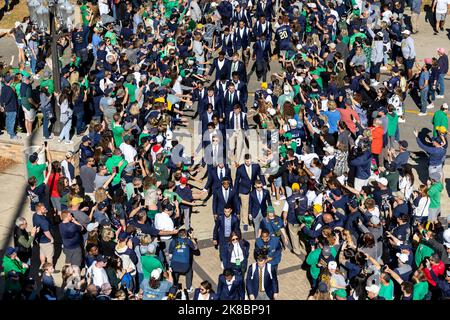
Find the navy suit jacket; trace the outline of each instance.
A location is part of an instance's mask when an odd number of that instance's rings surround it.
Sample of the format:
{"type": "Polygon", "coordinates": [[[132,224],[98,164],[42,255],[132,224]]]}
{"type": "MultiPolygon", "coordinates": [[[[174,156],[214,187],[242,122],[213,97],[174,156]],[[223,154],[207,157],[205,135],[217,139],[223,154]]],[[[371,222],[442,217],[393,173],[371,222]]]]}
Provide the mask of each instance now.
{"type": "MultiPolygon", "coordinates": [[[[214,240],[218,241],[219,245],[222,246],[226,246],[228,242],[225,236],[225,217],[223,214],[219,216],[215,222],[213,233],[213,240],[214,240]]],[[[235,233],[240,235],[240,221],[236,214],[232,214],[231,217],[231,232],[235,232],[235,233]]]]}
{"type": "MultiPolygon", "coordinates": [[[[201,130],[202,136],[204,135],[208,128],[209,118],[206,110],[202,112],[199,112],[200,116],[201,126],[201,130]]],[[[212,118],[214,115],[218,115],[218,113],[213,111],[211,117],[211,121],[212,123],[212,118]]]]}
{"type": "Polygon", "coordinates": [[[218,58],[215,58],[213,61],[211,68],[209,72],[209,75],[212,75],[213,72],[216,71],[215,78],[215,80],[219,80],[221,78],[222,74],[225,75],[226,78],[228,78],[230,70],[230,60],[226,59],[224,59],[224,64],[221,69],[218,64],[218,58]]]}
{"type": "MultiPolygon", "coordinates": [[[[222,186],[221,181],[218,176],[217,171],[217,167],[213,167],[212,165],[208,166],[208,170],[207,173],[208,177],[207,182],[204,188],[207,189],[212,188],[213,192],[214,191],[218,189],[222,186]]],[[[225,176],[229,178],[231,183],[232,185],[231,170],[227,165],[224,166],[225,172],[225,176]]]]}
{"type": "Polygon", "coordinates": [[[244,21],[245,26],[250,28],[252,23],[252,21],[250,13],[245,9],[240,8],[242,9],[241,10],[238,14],[235,10],[233,13],[232,22],[238,26],[238,25],[240,21],[244,21]]]}
{"type": "Polygon", "coordinates": [[[260,202],[259,202],[256,189],[254,189],[254,190],[250,192],[249,203],[249,215],[251,215],[255,219],[258,214],[260,210],[262,215],[264,217],[266,217],[267,213],[267,208],[268,206],[272,206],[271,198],[270,197],[270,193],[268,190],[262,189],[263,195],[261,204],[260,202]]]}
{"type": "MultiPolygon", "coordinates": [[[[243,62],[239,60],[238,62],[238,66],[236,72],[237,72],[239,76],[239,80],[243,83],[247,83],[247,75],[246,68],[244,62],[243,62]]],[[[232,77],[232,63],[234,62],[231,62],[230,67],[230,80],[232,77]]],[[[237,87],[236,89],[240,91],[239,87],[238,89],[237,87]]]]}
{"type": "Polygon", "coordinates": [[[262,7],[262,2],[260,1],[258,2],[256,10],[256,17],[259,19],[260,16],[265,16],[267,20],[271,21],[270,20],[272,15],[272,1],[268,0],[264,9],[264,11],[262,7]]]}
{"type": "Polygon", "coordinates": [[[271,50],[270,41],[267,40],[267,38],[264,42],[264,49],[262,46],[262,41],[260,40],[256,41],[253,47],[254,51],[253,55],[256,56],[256,60],[258,61],[259,60],[269,61],[269,58],[271,54],[271,50]]]}
{"type": "Polygon", "coordinates": [[[258,177],[265,186],[266,182],[263,174],[261,174],[261,169],[259,164],[251,164],[252,171],[251,173],[252,177],[248,178],[247,172],[245,168],[245,164],[241,164],[238,168],[236,172],[235,186],[238,190],[239,194],[248,194],[253,188],[253,186],[258,177]]]}
{"type": "Polygon", "coordinates": [[[243,107],[242,98],[240,94],[236,89],[232,94],[227,90],[224,95],[223,99],[222,100],[222,115],[224,118],[224,115],[228,114],[233,111],[234,105],[239,104],[243,110],[243,107]],[[231,99],[230,101],[230,97],[231,95],[231,99]]]}
{"type": "MultiPolygon", "coordinates": [[[[244,260],[240,262],[243,267],[243,270],[246,270],[247,268],[249,254],[250,246],[249,242],[244,239],[243,239],[241,240],[240,241],[240,246],[243,252],[244,258],[244,260]]],[[[231,259],[232,254],[233,250],[234,247],[232,243],[228,243],[227,249],[226,252],[226,256],[223,262],[224,266],[224,268],[232,268],[231,259]]]]}
{"type": "Polygon", "coordinates": [[[223,216],[224,210],[224,208],[227,204],[232,205],[236,214],[240,214],[240,207],[239,198],[237,193],[230,185],[229,190],[228,202],[225,202],[225,200],[222,191],[222,187],[219,188],[214,191],[213,196],[213,210],[212,210],[214,215],[223,216]]]}
{"type": "MultiPolygon", "coordinates": [[[[234,129],[234,118],[235,116],[234,111],[231,111],[226,117],[226,128],[229,129],[234,129]]],[[[241,119],[240,126],[241,124],[241,129],[246,130],[250,129],[249,128],[246,113],[242,112],[240,113],[241,117],[241,119]]]]}
{"type": "MultiPolygon", "coordinates": [[[[200,289],[198,288],[197,287],[194,291],[193,300],[198,300],[198,298],[200,294],[200,289]]],[[[215,293],[210,292],[209,299],[210,300],[216,300],[217,298],[215,293]]]]}
{"type": "Polygon", "coordinates": [[[235,280],[229,290],[224,274],[220,274],[218,281],[217,292],[216,296],[218,300],[245,300],[245,286],[243,278],[239,275],[235,275],[235,280]]]}
{"type": "Polygon", "coordinates": [[[272,28],[270,21],[271,20],[266,20],[266,24],[265,22],[266,27],[263,33],[263,29],[262,25],[258,20],[255,24],[255,27],[253,28],[253,32],[256,37],[260,37],[263,34],[267,35],[266,36],[266,40],[269,41],[271,40],[273,31],[272,28]]]}
{"type": "Polygon", "coordinates": [[[250,44],[251,33],[250,30],[246,27],[244,27],[243,32],[241,38],[241,30],[239,27],[235,29],[234,36],[234,50],[237,51],[241,48],[245,50],[245,49],[249,48],[250,44]]]}
{"type": "MultiPolygon", "coordinates": [[[[247,291],[248,295],[254,295],[255,298],[257,298],[259,291],[259,267],[256,262],[249,266],[247,273],[246,282],[247,291]],[[253,267],[255,264],[255,271],[253,274],[253,267]]],[[[274,299],[273,298],[274,293],[278,293],[278,281],[276,271],[272,269],[270,274],[268,270],[271,266],[270,263],[267,263],[263,273],[264,281],[264,288],[265,292],[270,299],[274,299]]]]}

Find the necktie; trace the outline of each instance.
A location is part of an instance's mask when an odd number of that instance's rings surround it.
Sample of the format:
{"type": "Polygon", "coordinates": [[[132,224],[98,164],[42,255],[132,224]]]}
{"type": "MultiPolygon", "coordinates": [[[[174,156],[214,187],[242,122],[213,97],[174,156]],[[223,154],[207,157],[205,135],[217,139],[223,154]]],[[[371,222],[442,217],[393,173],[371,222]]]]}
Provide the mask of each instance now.
{"type": "Polygon", "coordinates": [[[225,190],[225,201],[227,204],[228,200],[228,190],[225,190]]]}
{"type": "Polygon", "coordinates": [[[229,103],[231,106],[232,102],[232,95],[233,94],[229,93],[229,103]]]}
{"type": "Polygon", "coordinates": [[[237,62],[233,62],[233,71],[237,71],[237,62]]]}
{"type": "Polygon", "coordinates": [[[262,291],[260,292],[264,291],[263,284],[263,269],[261,268],[259,268],[259,291],[262,291]]]}
{"type": "Polygon", "coordinates": [[[223,170],[224,169],[220,169],[219,172],[219,178],[222,179],[224,177],[223,170]]]}
{"type": "Polygon", "coordinates": [[[264,52],[265,47],[265,43],[263,40],[262,45],[262,49],[264,52]]]}
{"type": "Polygon", "coordinates": [[[262,197],[261,192],[258,192],[258,200],[261,205],[262,199],[262,197]]]}

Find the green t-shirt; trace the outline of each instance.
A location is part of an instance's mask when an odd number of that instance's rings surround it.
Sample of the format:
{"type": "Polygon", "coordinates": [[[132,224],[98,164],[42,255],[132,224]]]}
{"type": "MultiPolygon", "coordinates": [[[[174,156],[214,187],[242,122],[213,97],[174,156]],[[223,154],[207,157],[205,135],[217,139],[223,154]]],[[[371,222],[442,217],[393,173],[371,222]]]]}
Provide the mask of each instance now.
{"type": "MultiPolygon", "coordinates": [[[[30,104],[29,100],[32,96],[31,86],[29,84],[28,87],[26,91],[25,96],[21,96],[21,98],[22,106],[29,111],[32,107],[31,102],[30,104]]],[[[20,93],[20,90],[19,91],[20,93]]]]}
{"type": "Polygon", "coordinates": [[[432,120],[433,126],[433,136],[435,137],[437,136],[436,127],[441,126],[445,127],[447,130],[448,132],[448,119],[447,115],[444,111],[440,110],[439,110],[435,112],[435,113],[432,120]]]}
{"type": "Polygon", "coordinates": [[[169,178],[169,171],[166,164],[162,163],[155,162],[154,166],[154,170],[157,180],[157,181],[161,182],[162,185],[167,185],[169,178]]]}
{"type": "Polygon", "coordinates": [[[112,123],[112,128],[113,136],[115,144],[116,147],[119,148],[123,141],[123,134],[125,131],[123,127],[119,125],[112,123]]]}
{"type": "Polygon", "coordinates": [[[121,180],[121,175],[123,170],[128,164],[129,163],[120,156],[116,155],[112,155],[106,162],[105,165],[107,169],[109,174],[112,174],[113,168],[119,165],[120,162],[123,161],[122,165],[119,168],[119,172],[116,174],[111,183],[112,186],[119,184],[121,180]]]}
{"type": "Polygon", "coordinates": [[[180,203],[182,202],[182,200],[181,196],[174,192],[169,190],[165,190],[163,194],[163,197],[168,198],[171,204],[172,203],[173,203],[175,199],[180,203]]]}
{"type": "Polygon", "coordinates": [[[138,142],[139,147],[142,143],[142,138],[150,136],[150,134],[146,133],[142,133],[139,135],[138,142]]]}
{"type": "Polygon", "coordinates": [[[393,300],[394,298],[394,285],[392,280],[390,280],[388,285],[381,285],[380,283],[380,287],[379,296],[384,298],[386,300],[393,300]]]}
{"type": "Polygon", "coordinates": [[[47,165],[45,164],[32,164],[28,159],[27,164],[27,168],[28,176],[30,177],[34,176],[36,178],[37,182],[36,187],[42,185],[40,184],[44,183],[45,178],[44,173],[47,167],[47,165]]]}
{"type": "Polygon", "coordinates": [[[48,79],[46,80],[42,80],[40,83],[40,87],[46,87],[50,95],[54,93],[54,83],[52,79],[48,79]]]}
{"type": "Polygon", "coordinates": [[[441,182],[436,182],[438,183],[434,183],[428,190],[428,195],[430,198],[430,204],[429,208],[436,209],[436,208],[440,208],[441,192],[443,191],[443,186],[441,182]]]}
{"type": "Polygon", "coordinates": [[[351,47],[353,45],[357,37],[361,38],[363,40],[367,38],[367,35],[363,33],[359,32],[360,33],[356,33],[351,36],[350,39],[349,43],[351,47]]]}
{"type": "Polygon", "coordinates": [[[427,294],[429,290],[429,286],[427,281],[423,281],[425,282],[421,282],[414,284],[413,289],[413,300],[423,300],[427,294]]]}
{"type": "Polygon", "coordinates": [[[422,243],[420,243],[417,248],[415,254],[415,263],[417,267],[419,267],[423,260],[427,257],[429,257],[434,254],[434,250],[431,248],[422,243]]]}
{"type": "Polygon", "coordinates": [[[130,100],[130,103],[134,103],[136,100],[135,94],[136,88],[137,87],[133,84],[129,83],[125,83],[124,86],[128,91],[129,96],[130,100]]]}
{"type": "Polygon", "coordinates": [[[141,257],[142,268],[143,274],[144,279],[149,279],[152,271],[160,267],[163,271],[165,269],[163,265],[159,259],[154,255],[145,255],[141,257]]]}
{"type": "Polygon", "coordinates": [[[398,116],[395,112],[393,113],[389,113],[387,114],[388,122],[388,128],[387,132],[389,137],[391,137],[395,136],[398,126],[398,116]]]}
{"type": "MultiPolygon", "coordinates": [[[[317,265],[321,256],[321,252],[322,250],[323,249],[319,248],[309,253],[306,259],[306,263],[311,266],[310,267],[310,273],[313,279],[317,279],[319,277],[320,273],[320,269],[317,265]]],[[[333,257],[336,257],[337,253],[334,247],[331,247],[331,253],[333,257]]]]}
{"type": "Polygon", "coordinates": [[[84,4],[80,6],[80,10],[81,12],[83,25],[87,25],[89,24],[89,20],[87,19],[88,13],[88,6],[87,8],[86,4],[84,4]]]}

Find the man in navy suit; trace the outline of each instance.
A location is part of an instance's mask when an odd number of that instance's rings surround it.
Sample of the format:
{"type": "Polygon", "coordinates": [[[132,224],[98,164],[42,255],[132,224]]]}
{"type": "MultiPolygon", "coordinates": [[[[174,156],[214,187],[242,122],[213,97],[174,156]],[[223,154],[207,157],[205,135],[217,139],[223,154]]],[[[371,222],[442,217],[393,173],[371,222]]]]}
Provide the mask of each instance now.
{"type": "Polygon", "coordinates": [[[238,195],[236,191],[231,187],[231,182],[230,178],[226,177],[222,179],[222,186],[213,192],[213,200],[212,209],[215,221],[218,217],[223,215],[226,206],[233,208],[235,213],[239,216],[240,214],[240,205],[238,195]]]}
{"type": "MultiPolygon", "coordinates": [[[[222,97],[215,95],[215,89],[213,85],[211,85],[208,89],[206,96],[203,99],[202,106],[206,106],[209,104],[211,104],[215,113],[219,115],[223,113],[222,108],[222,103],[221,98],[222,97]]],[[[201,112],[199,109],[199,113],[203,112],[206,109],[202,109],[201,112]]]]}
{"type": "Polygon", "coordinates": [[[205,99],[207,95],[207,90],[204,86],[203,82],[200,81],[197,83],[197,87],[193,90],[192,95],[192,101],[197,101],[197,113],[201,114],[206,110],[205,99]]]}
{"type": "Polygon", "coordinates": [[[247,65],[250,58],[250,46],[251,32],[245,25],[244,21],[240,21],[239,23],[239,27],[234,31],[234,50],[239,53],[240,56],[246,65],[247,65]]]}
{"type": "Polygon", "coordinates": [[[243,21],[245,26],[249,28],[253,27],[252,26],[252,21],[250,13],[238,3],[239,4],[236,4],[232,19],[233,24],[237,26],[241,20],[242,21],[243,21]]]}
{"type": "Polygon", "coordinates": [[[239,91],[237,91],[233,82],[229,82],[227,91],[225,93],[222,105],[223,117],[231,112],[232,112],[233,108],[236,104],[238,104],[242,107],[241,97],[239,91]]]}
{"type": "Polygon", "coordinates": [[[211,193],[216,190],[221,188],[222,184],[222,179],[226,177],[229,178],[231,184],[232,184],[231,171],[232,170],[228,167],[229,166],[224,164],[224,161],[220,161],[217,166],[214,166],[208,167],[207,176],[208,174],[208,179],[203,190],[204,191],[209,191],[211,193]]]}
{"type": "Polygon", "coordinates": [[[253,30],[253,34],[258,38],[262,36],[263,34],[266,35],[266,39],[269,41],[271,40],[273,31],[271,26],[270,19],[267,21],[265,16],[261,16],[258,21],[257,21],[253,30]]]}
{"type": "Polygon", "coordinates": [[[255,238],[257,238],[259,234],[260,225],[262,220],[266,217],[268,209],[269,208],[273,209],[270,194],[268,190],[263,189],[263,184],[260,180],[256,180],[255,184],[255,188],[250,192],[249,201],[248,217],[250,221],[253,221],[253,223],[255,234],[255,238]]]}
{"type": "Polygon", "coordinates": [[[241,275],[237,274],[235,275],[231,269],[225,269],[223,273],[219,276],[216,296],[218,300],[245,300],[245,286],[244,281],[241,275]]]}
{"type": "Polygon", "coordinates": [[[258,18],[262,16],[263,16],[268,20],[270,20],[272,16],[272,1],[270,0],[262,0],[258,2],[256,10],[256,17],[258,18]]]}
{"type": "Polygon", "coordinates": [[[227,134],[227,140],[229,144],[230,158],[234,160],[236,166],[244,162],[243,158],[245,143],[245,132],[248,128],[247,116],[245,112],[241,112],[241,105],[237,104],[233,106],[233,111],[229,113],[226,117],[226,128],[230,131],[227,134]]]}
{"type": "Polygon", "coordinates": [[[230,68],[230,61],[226,59],[225,58],[225,53],[224,51],[220,51],[218,57],[214,59],[210,70],[209,73],[210,77],[213,74],[214,70],[216,71],[215,78],[216,81],[220,79],[222,75],[225,75],[226,79],[228,77],[230,68]]]}
{"type": "Polygon", "coordinates": [[[247,83],[246,65],[248,62],[248,60],[246,64],[245,63],[239,60],[239,53],[235,52],[233,55],[230,67],[230,74],[229,78],[231,79],[232,78],[234,73],[238,73],[239,79],[246,83],[247,83]]]}
{"type": "Polygon", "coordinates": [[[253,66],[250,74],[247,79],[249,79],[252,72],[256,71],[258,81],[261,81],[266,82],[266,76],[268,71],[270,58],[271,54],[271,50],[270,41],[267,40],[265,35],[263,33],[258,41],[256,41],[253,47],[253,59],[255,62],[253,66]]]}
{"type": "Polygon", "coordinates": [[[213,242],[216,247],[218,246],[220,259],[223,262],[226,258],[228,244],[230,241],[230,237],[232,233],[239,235],[241,234],[240,229],[240,223],[239,219],[237,215],[233,213],[233,206],[227,204],[224,209],[224,214],[218,217],[215,222],[213,233],[213,242]]]}
{"type": "Polygon", "coordinates": [[[261,171],[259,164],[252,164],[250,154],[245,154],[244,159],[244,164],[240,165],[237,169],[236,173],[235,186],[239,194],[241,205],[242,219],[244,231],[248,231],[249,196],[253,186],[258,178],[264,186],[266,183],[265,178],[261,171]]]}
{"type": "MultiPolygon", "coordinates": [[[[234,85],[236,89],[239,93],[241,102],[242,102],[244,112],[247,112],[247,107],[246,107],[248,99],[248,91],[247,84],[244,82],[240,80],[240,76],[238,72],[233,72],[232,75],[232,81],[231,81],[234,85]]],[[[245,73],[245,68],[244,71],[245,73]]]]}
{"type": "Polygon", "coordinates": [[[230,32],[230,28],[226,26],[223,32],[223,33],[219,38],[218,45],[216,46],[216,50],[220,48],[225,54],[227,58],[231,57],[233,53],[234,39],[234,34],[230,32]]]}
{"type": "Polygon", "coordinates": [[[229,25],[232,17],[233,10],[233,6],[229,0],[224,0],[222,1],[221,1],[217,8],[217,9],[220,14],[223,25],[229,25]]]}
{"type": "MultiPolygon", "coordinates": [[[[213,116],[215,115],[212,105],[208,103],[206,107],[206,110],[201,113],[200,114],[201,128],[201,132],[203,136],[203,145],[205,145],[205,133],[208,129],[210,122],[211,124],[213,120],[213,116]]],[[[210,139],[207,141],[210,142],[210,139]]],[[[214,124],[213,127],[214,129],[214,124]]]]}
{"type": "Polygon", "coordinates": [[[271,264],[267,262],[266,256],[260,255],[257,258],[257,262],[253,263],[249,268],[247,273],[246,282],[247,292],[250,300],[276,300],[278,296],[278,282],[276,270],[272,270],[271,264]]]}

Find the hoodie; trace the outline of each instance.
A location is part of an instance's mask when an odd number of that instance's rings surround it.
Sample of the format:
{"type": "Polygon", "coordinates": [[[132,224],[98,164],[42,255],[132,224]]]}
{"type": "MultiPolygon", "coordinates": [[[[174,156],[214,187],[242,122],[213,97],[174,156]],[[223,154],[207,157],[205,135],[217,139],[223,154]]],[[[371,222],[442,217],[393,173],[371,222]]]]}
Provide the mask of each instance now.
{"type": "Polygon", "coordinates": [[[15,271],[16,273],[25,274],[25,273],[27,269],[22,266],[22,262],[16,259],[12,259],[8,256],[5,255],[3,258],[3,264],[2,262],[3,269],[5,276],[7,276],[9,271],[15,271]]]}

